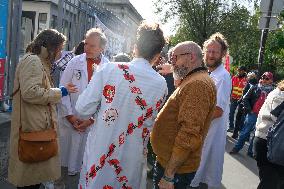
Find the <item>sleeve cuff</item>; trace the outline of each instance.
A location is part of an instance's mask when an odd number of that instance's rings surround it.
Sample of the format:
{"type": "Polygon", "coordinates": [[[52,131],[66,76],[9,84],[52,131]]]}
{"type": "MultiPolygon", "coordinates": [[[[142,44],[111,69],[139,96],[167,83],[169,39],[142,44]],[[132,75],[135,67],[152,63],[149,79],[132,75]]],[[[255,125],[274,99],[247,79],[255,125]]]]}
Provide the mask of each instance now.
{"type": "Polygon", "coordinates": [[[68,95],[68,90],[63,86],[60,87],[60,89],[62,94],[62,98],[63,97],[68,95]]]}
{"type": "Polygon", "coordinates": [[[59,103],[61,99],[62,95],[61,90],[58,88],[50,88],[49,97],[49,102],[51,103],[55,103],[53,104],[58,103],[59,103]]]}

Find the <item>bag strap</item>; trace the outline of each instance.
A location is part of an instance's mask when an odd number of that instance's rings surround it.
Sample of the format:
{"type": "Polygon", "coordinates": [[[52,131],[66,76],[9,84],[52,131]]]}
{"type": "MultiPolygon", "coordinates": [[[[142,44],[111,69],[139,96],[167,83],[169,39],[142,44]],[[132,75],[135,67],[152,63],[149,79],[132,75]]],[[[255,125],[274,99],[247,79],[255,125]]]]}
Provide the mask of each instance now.
{"type": "MultiPolygon", "coordinates": [[[[10,95],[10,96],[11,101],[13,97],[18,93],[20,89],[20,84],[17,89],[10,95]]],[[[30,54],[28,55],[22,60],[20,61],[23,61],[31,55],[36,55],[34,54],[30,54]]]]}
{"type": "Polygon", "coordinates": [[[284,101],[281,102],[283,103],[280,103],[277,107],[273,109],[270,113],[276,117],[278,117],[281,113],[282,112],[284,111],[284,101]]]}

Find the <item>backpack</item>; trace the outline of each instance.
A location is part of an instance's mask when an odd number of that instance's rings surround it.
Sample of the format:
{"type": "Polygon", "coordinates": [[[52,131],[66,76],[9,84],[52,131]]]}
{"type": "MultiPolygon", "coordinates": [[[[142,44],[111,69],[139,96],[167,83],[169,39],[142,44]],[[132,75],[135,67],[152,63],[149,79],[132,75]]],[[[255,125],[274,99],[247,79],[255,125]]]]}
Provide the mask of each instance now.
{"type": "Polygon", "coordinates": [[[268,147],[267,155],[267,159],[272,163],[284,166],[284,101],[279,105],[275,108],[275,109],[271,111],[271,114],[277,117],[277,119],[275,123],[269,128],[267,136],[267,149],[268,147]]]}

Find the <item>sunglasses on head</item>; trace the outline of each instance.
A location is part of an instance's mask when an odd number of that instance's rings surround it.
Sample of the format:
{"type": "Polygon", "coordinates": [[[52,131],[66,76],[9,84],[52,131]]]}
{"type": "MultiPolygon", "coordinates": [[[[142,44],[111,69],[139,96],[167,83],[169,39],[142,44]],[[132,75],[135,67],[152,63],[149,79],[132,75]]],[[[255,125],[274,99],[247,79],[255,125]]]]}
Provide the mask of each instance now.
{"type": "Polygon", "coordinates": [[[261,79],[264,80],[269,80],[269,78],[265,76],[262,76],[261,79]]]}

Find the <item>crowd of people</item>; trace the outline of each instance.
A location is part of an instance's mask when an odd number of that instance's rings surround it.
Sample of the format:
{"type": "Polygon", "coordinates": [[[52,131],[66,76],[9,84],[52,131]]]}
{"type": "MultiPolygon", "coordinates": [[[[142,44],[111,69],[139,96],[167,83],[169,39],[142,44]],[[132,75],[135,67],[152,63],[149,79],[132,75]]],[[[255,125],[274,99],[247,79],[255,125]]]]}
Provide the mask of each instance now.
{"type": "Polygon", "coordinates": [[[147,177],[153,177],[153,189],[176,189],[197,188],[204,183],[210,188],[221,188],[227,132],[233,132],[233,138],[238,139],[230,154],[237,154],[243,147],[246,141],[250,140],[248,155],[256,158],[260,178],[259,189],[283,188],[284,167],[267,160],[266,134],[277,118],[269,113],[284,101],[284,81],[280,82],[275,89],[272,72],[264,72],[258,81],[256,72],[248,72],[244,66],[238,67],[238,74],[231,79],[230,73],[223,66],[222,59],[226,56],[229,46],[224,36],[220,33],[215,33],[204,42],[203,49],[194,41],[186,41],[179,43],[169,51],[167,56],[162,51],[166,41],[159,25],[143,22],[137,29],[137,36],[132,55],[122,53],[118,54],[110,61],[103,55],[108,39],[98,27],[88,30],[83,41],[71,51],[62,51],[67,38],[54,29],[46,29],[39,33],[26,49],[26,54],[17,66],[14,84],[12,122],[11,126],[8,180],[19,189],[39,189],[41,184],[50,183],[54,185],[61,180],[61,167],[67,167],[68,176],[80,175],[78,189],[146,189],[147,177]],[[153,168],[147,175],[147,158],[153,168]]]}

